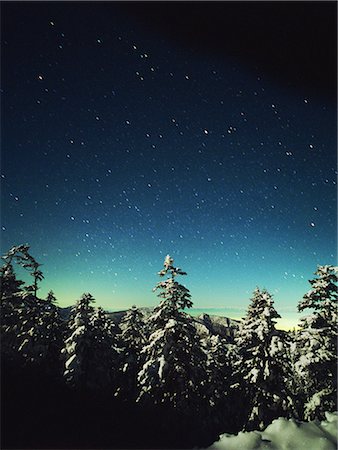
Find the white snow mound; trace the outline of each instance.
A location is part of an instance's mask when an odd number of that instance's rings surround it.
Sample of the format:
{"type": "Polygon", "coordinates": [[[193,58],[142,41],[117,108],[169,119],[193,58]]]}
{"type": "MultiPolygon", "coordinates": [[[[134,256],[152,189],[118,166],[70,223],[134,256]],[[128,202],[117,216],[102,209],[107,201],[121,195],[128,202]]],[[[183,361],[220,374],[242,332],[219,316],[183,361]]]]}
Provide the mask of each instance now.
{"type": "Polygon", "coordinates": [[[300,422],[293,419],[280,418],[275,420],[263,431],[241,432],[237,435],[224,434],[220,436],[220,440],[214,443],[208,450],[304,450],[337,450],[337,439],[338,413],[325,413],[326,417],[326,421],[300,422]]]}

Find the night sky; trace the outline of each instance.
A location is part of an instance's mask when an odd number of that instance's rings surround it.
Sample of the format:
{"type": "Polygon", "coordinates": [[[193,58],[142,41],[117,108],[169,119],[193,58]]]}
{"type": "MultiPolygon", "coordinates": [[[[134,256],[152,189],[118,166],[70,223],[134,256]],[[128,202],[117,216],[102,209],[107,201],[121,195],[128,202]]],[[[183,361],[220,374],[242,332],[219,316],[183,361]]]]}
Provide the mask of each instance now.
{"type": "Polygon", "coordinates": [[[308,282],[319,264],[335,264],[336,252],[336,2],[233,3],[92,3],[2,2],[2,221],[1,250],[27,242],[45,274],[40,295],[53,288],[61,306],[73,304],[84,292],[91,292],[99,304],[110,310],[130,307],[155,305],[158,300],[152,291],[167,252],[189,275],[181,280],[190,289],[195,308],[227,308],[229,317],[242,317],[255,286],[265,287],[274,295],[276,308],[289,324],[297,323],[296,304],[310,286],[308,282]]]}

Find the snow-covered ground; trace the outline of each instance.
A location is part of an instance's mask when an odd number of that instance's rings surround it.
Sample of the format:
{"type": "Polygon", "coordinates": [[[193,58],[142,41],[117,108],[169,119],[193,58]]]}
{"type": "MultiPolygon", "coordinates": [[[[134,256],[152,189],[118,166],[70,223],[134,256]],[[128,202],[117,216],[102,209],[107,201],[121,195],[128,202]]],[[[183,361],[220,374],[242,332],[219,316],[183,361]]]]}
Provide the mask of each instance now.
{"type": "Polygon", "coordinates": [[[291,419],[280,418],[275,420],[263,431],[241,432],[237,435],[224,434],[220,436],[220,440],[214,443],[208,450],[306,450],[337,450],[337,435],[338,417],[337,413],[326,413],[326,420],[321,422],[317,421],[309,422],[301,422],[291,419]]]}

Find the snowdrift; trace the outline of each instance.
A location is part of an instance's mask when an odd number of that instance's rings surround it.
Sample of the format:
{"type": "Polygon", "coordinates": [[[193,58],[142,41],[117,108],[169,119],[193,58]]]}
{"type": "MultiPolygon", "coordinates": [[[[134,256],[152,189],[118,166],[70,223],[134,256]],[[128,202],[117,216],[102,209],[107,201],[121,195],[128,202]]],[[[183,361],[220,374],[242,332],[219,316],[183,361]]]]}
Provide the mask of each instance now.
{"type": "Polygon", "coordinates": [[[309,450],[337,450],[337,435],[338,417],[337,413],[325,413],[326,417],[326,421],[300,422],[293,419],[280,418],[275,420],[263,431],[241,432],[237,435],[224,434],[220,436],[220,440],[214,443],[208,450],[300,450],[304,449],[309,450]]]}

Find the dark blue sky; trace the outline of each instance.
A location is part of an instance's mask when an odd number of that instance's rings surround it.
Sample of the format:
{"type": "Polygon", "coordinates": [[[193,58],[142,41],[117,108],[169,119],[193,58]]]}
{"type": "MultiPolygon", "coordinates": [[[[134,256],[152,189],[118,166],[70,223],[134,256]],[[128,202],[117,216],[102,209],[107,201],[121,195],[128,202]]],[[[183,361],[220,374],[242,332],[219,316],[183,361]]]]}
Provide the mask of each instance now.
{"type": "Polygon", "coordinates": [[[240,3],[202,4],[34,3],[2,3],[2,243],[3,252],[14,244],[29,243],[46,276],[41,293],[53,288],[61,304],[71,304],[85,291],[90,291],[103,306],[111,309],[156,304],[156,296],[151,291],[167,252],[189,274],[183,282],[190,288],[196,307],[235,308],[243,311],[256,284],[274,293],[277,309],[283,315],[295,316],[297,302],[309,287],[308,280],[318,265],[336,262],[336,106],[335,83],[335,3],[240,3]]]}

